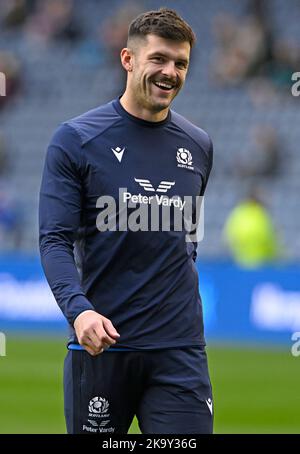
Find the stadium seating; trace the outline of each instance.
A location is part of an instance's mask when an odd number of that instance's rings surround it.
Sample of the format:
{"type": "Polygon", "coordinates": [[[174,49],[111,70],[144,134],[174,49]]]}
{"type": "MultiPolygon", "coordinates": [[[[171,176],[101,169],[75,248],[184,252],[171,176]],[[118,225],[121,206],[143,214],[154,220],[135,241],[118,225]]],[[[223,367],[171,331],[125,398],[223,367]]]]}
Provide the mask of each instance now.
{"type": "MultiPolygon", "coordinates": [[[[248,182],[227,171],[234,167],[237,158],[242,153],[249,138],[249,129],[264,122],[274,126],[282,138],[284,158],[282,170],[278,178],[259,180],[267,195],[267,203],[285,247],[287,256],[292,260],[300,257],[300,211],[295,208],[299,206],[300,142],[300,99],[288,96],[283,100],[256,106],[251,101],[246,85],[228,88],[216,85],[211,74],[211,57],[215,45],[211,26],[214,15],[222,9],[235,14],[243,14],[246,2],[208,1],[194,1],[184,2],[176,0],[163,3],[178,9],[194,28],[198,37],[198,41],[184,93],[176,100],[173,108],[210,133],[214,143],[215,152],[214,169],[207,189],[205,211],[205,237],[198,254],[209,259],[227,255],[221,235],[226,216],[247,189],[248,182]]],[[[35,46],[24,40],[22,34],[10,32],[9,36],[0,33],[0,49],[6,49],[18,56],[23,66],[23,93],[12,104],[0,112],[0,128],[6,135],[13,161],[10,179],[10,188],[21,206],[24,226],[22,248],[26,251],[37,251],[37,217],[38,193],[43,162],[47,144],[56,126],[62,121],[79,114],[109,100],[116,95],[119,78],[118,70],[110,66],[104,55],[101,65],[91,54],[88,65],[83,48],[78,45],[72,47],[61,42],[45,47],[35,46]]],[[[280,0],[273,0],[272,19],[277,34],[300,41],[300,9],[298,0],[289,0],[289,8],[280,0]]],[[[111,15],[118,6],[118,0],[100,1],[109,4],[109,8],[99,8],[99,2],[93,1],[75,2],[77,15],[87,30],[86,40],[95,38],[96,28],[104,18],[102,12],[111,15]]],[[[160,7],[161,1],[144,1],[144,9],[160,7]]]]}

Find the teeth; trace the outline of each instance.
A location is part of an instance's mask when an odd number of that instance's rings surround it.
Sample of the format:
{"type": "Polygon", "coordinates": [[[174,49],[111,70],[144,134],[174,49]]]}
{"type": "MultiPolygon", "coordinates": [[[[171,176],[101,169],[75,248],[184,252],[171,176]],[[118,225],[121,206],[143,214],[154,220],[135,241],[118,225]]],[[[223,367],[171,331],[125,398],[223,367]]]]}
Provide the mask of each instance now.
{"type": "Polygon", "coordinates": [[[172,87],[172,85],[170,85],[163,83],[156,82],[156,84],[157,86],[169,89],[173,88],[172,87]]]}

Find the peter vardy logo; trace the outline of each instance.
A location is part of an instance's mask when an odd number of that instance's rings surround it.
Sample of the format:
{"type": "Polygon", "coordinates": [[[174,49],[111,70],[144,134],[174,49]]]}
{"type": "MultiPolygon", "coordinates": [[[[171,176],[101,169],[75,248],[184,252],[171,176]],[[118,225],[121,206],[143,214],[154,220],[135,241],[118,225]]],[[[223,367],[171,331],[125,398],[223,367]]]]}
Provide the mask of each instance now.
{"type": "MultiPolygon", "coordinates": [[[[145,179],[140,179],[134,178],[134,179],[140,186],[144,188],[145,191],[155,192],[155,190],[153,186],[149,180],[145,179]]],[[[156,192],[162,192],[164,193],[168,191],[171,187],[175,185],[175,182],[163,181],[162,180],[156,190],[156,192]]]]}
{"type": "Polygon", "coordinates": [[[89,412],[93,414],[102,414],[107,413],[109,407],[109,403],[105,398],[99,397],[95,397],[89,401],[89,412]]]}
{"type": "Polygon", "coordinates": [[[115,147],[117,148],[111,148],[112,151],[120,163],[122,160],[122,159],[125,149],[125,147],[121,148],[119,147],[115,147]]]}
{"type": "MultiPolygon", "coordinates": [[[[123,201],[125,202],[130,200],[132,203],[149,204],[156,202],[158,206],[162,206],[169,207],[173,206],[177,208],[182,211],[186,203],[178,196],[174,196],[171,198],[165,195],[160,195],[156,194],[152,196],[148,196],[140,194],[132,194],[129,192],[124,192],[123,201]]],[[[158,186],[156,191],[149,179],[142,179],[134,178],[135,182],[136,182],[147,192],[165,193],[169,190],[175,185],[175,181],[172,182],[168,181],[161,181],[158,186]]]]}
{"type": "Polygon", "coordinates": [[[87,422],[88,420],[88,424],[89,423],[94,427],[98,427],[98,423],[96,421],[88,419],[87,422]]]}
{"type": "Polygon", "coordinates": [[[190,151],[184,148],[179,148],[177,151],[176,157],[177,161],[177,166],[181,168],[185,168],[189,170],[194,170],[194,167],[192,166],[193,162],[192,155],[190,151]]]}

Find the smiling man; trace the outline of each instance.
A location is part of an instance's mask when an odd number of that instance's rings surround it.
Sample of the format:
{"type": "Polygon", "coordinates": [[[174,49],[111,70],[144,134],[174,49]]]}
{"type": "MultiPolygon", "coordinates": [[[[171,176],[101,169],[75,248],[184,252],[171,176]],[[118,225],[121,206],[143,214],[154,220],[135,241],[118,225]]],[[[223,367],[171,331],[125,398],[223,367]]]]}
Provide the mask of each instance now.
{"type": "Polygon", "coordinates": [[[165,119],[168,114],[168,109],[170,104],[180,90],[184,83],[188,68],[191,46],[193,41],[185,41],[181,42],[182,36],[178,33],[178,42],[171,39],[167,39],[153,34],[143,35],[139,28],[139,20],[137,23],[132,25],[128,42],[128,47],[122,50],[121,55],[123,67],[128,71],[128,78],[126,90],[121,99],[121,103],[124,108],[136,116],[144,119],[148,121],[160,121],[165,119]]]}
{"type": "Polygon", "coordinates": [[[208,371],[203,330],[202,307],[195,264],[197,243],[186,240],[186,229],[175,229],[175,219],[182,218],[186,200],[203,196],[212,165],[212,142],[205,132],[169,108],[170,104],[184,85],[195,35],[189,25],[173,10],[164,8],[142,14],[130,24],[127,47],[121,50],[121,62],[127,73],[127,89],[119,98],[64,123],[56,131],[48,148],[40,194],[40,248],[43,267],[53,293],[70,326],[70,335],[64,373],[65,413],[68,433],[126,433],[136,414],[142,433],[181,434],[212,433],[213,421],[212,391],[208,371]],[[162,227],[160,222],[149,222],[157,228],[144,229],[139,222],[143,216],[153,219],[153,212],[168,215],[168,229],[162,227]],[[102,229],[107,200],[112,201],[110,212],[113,227],[102,229]],[[124,214],[133,221],[127,225],[124,221],[124,214]]]}

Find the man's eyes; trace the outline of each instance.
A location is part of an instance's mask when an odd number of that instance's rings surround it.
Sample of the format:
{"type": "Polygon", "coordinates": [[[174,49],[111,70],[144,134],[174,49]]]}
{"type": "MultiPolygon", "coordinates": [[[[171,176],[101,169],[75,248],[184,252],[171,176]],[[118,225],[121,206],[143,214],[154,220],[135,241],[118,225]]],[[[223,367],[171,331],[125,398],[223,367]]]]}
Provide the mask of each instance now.
{"type": "MultiPolygon", "coordinates": [[[[155,56],[157,57],[152,57],[151,60],[159,63],[163,63],[166,59],[165,58],[160,56],[155,56]]],[[[177,62],[176,65],[179,69],[185,69],[187,68],[187,64],[183,62],[177,62]]]]}
{"type": "Polygon", "coordinates": [[[182,69],[186,69],[187,65],[186,64],[182,62],[179,62],[175,65],[179,68],[182,69]]]}
{"type": "Polygon", "coordinates": [[[164,61],[163,57],[152,57],[153,62],[154,61],[163,62],[164,61]]]}

